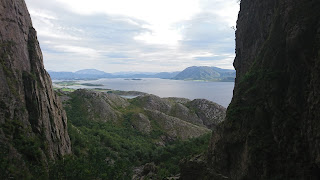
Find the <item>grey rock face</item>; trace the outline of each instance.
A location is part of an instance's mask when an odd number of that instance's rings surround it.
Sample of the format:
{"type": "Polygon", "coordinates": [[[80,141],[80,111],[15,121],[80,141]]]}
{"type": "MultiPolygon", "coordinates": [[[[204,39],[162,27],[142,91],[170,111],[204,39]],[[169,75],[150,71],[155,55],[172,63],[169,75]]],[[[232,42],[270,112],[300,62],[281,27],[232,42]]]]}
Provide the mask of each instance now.
{"type": "Polygon", "coordinates": [[[26,154],[21,149],[17,148],[18,143],[12,144],[24,137],[23,141],[27,141],[31,139],[37,139],[41,145],[39,149],[42,153],[42,157],[37,157],[40,161],[47,162],[47,160],[53,160],[63,155],[71,153],[71,145],[67,130],[67,121],[66,116],[60,101],[53,90],[51,80],[43,65],[43,59],[40,47],[37,39],[36,32],[33,28],[29,14],[24,0],[1,0],[0,3],[0,126],[0,143],[2,148],[7,148],[11,149],[8,153],[8,158],[13,160],[18,159],[16,166],[23,166],[23,161],[20,157],[26,154]]]}
{"type": "Polygon", "coordinates": [[[222,106],[210,101],[203,99],[195,99],[189,103],[189,107],[193,108],[199,118],[201,119],[202,123],[202,124],[211,129],[215,126],[216,126],[223,121],[224,121],[226,113],[226,109],[222,106]]]}
{"type": "Polygon", "coordinates": [[[143,132],[149,134],[152,129],[152,127],[150,121],[148,117],[141,113],[138,113],[133,115],[131,121],[134,128],[141,132],[143,132]]]}
{"type": "Polygon", "coordinates": [[[199,118],[195,112],[190,110],[189,108],[182,104],[178,103],[173,105],[171,111],[170,110],[170,115],[177,117],[185,121],[202,126],[204,126],[202,119],[199,118]]]}

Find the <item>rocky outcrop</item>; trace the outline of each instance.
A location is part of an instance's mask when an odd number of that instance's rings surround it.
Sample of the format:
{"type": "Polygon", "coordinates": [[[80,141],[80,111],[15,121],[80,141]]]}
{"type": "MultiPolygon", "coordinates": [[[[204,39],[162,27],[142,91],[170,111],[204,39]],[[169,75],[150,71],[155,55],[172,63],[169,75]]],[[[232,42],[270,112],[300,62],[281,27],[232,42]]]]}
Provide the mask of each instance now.
{"type": "Polygon", "coordinates": [[[156,178],[157,170],[157,166],[152,162],[153,163],[148,163],[139,167],[135,168],[134,168],[133,172],[134,170],[134,176],[133,174],[132,180],[150,179],[156,179],[157,177],[156,178]]]}
{"type": "MultiPolygon", "coordinates": [[[[154,95],[146,95],[132,99],[130,101],[115,94],[111,93],[107,93],[91,90],[80,89],[70,93],[58,91],[63,99],[70,99],[65,102],[66,107],[70,106],[75,111],[83,111],[82,118],[85,117],[88,121],[112,122],[116,124],[123,124],[123,122],[129,122],[129,126],[149,136],[153,132],[160,138],[156,140],[158,145],[164,145],[168,142],[179,139],[184,140],[200,136],[207,133],[212,132],[202,124],[191,123],[184,119],[181,119],[182,115],[175,117],[170,114],[171,108],[177,104],[172,101],[172,102],[154,95]],[[72,101],[72,103],[68,103],[68,101],[72,101]],[[77,107],[72,107],[76,104],[77,107]]],[[[202,123],[203,121],[196,116],[195,112],[192,114],[202,123]]],[[[187,109],[182,114],[190,111],[188,108],[180,104],[182,106],[187,109]]]]}
{"type": "Polygon", "coordinates": [[[170,113],[171,116],[177,117],[183,120],[191,123],[194,124],[198,125],[203,126],[205,127],[203,123],[202,119],[199,118],[196,113],[193,109],[190,109],[183,104],[179,103],[177,103],[172,106],[170,113]]]}
{"type": "Polygon", "coordinates": [[[188,103],[188,107],[194,110],[195,114],[201,119],[202,123],[202,124],[211,129],[212,129],[225,119],[226,113],[226,109],[222,106],[215,103],[214,102],[203,99],[196,99],[188,103]]]}
{"type": "Polygon", "coordinates": [[[149,95],[139,96],[136,99],[136,103],[137,101],[138,105],[143,107],[147,109],[155,110],[160,111],[166,113],[170,112],[171,106],[170,102],[165,99],[163,99],[159,97],[154,95],[148,94],[149,95]]]}
{"type": "Polygon", "coordinates": [[[176,103],[185,104],[191,101],[189,100],[191,99],[183,98],[173,97],[170,97],[166,98],[161,98],[168,101],[173,104],[176,103]]]}
{"type": "Polygon", "coordinates": [[[223,121],[225,117],[226,109],[222,106],[210,101],[203,99],[196,99],[192,101],[188,99],[182,98],[161,98],[157,96],[148,94],[149,95],[140,96],[135,99],[135,104],[136,104],[146,109],[154,111],[159,111],[166,114],[180,119],[187,122],[200,126],[206,127],[211,129],[218,124],[223,121]]]}
{"type": "Polygon", "coordinates": [[[30,17],[24,0],[1,0],[0,3],[0,135],[1,165],[8,163],[11,166],[1,167],[3,178],[12,177],[18,177],[20,173],[26,176],[31,172],[36,170],[27,167],[31,164],[26,162],[32,162],[33,166],[38,165],[41,167],[46,165],[49,160],[55,160],[63,155],[71,153],[71,146],[69,137],[67,131],[67,121],[65,113],[59,100],[53,90],[50,77],[44,68],[42,55],[35,31],[32,25],[30,17]],[[18,171],[14,172],[15,167],[18,171]]]}
{"type": "MultiPolygon", "coordinates": [[[[202,173],[209,176],[209,172],[214,172],[232,179],[320,179],[320,63],[320,2],[313,0],[293,0],[289,1],[271,0],[266,1],[250,0],[242,0],[237,24],[236,39],[236,57],[234,63],[237,73],[233,99],[227,110],[226,120],[214,131],[209,150],[207,167],[211,169],[202,173]]],[[[182,171],[187,172],[187,168],[182,171]]]]}
{"type": "Polygon", "coordinates": [[[131,121],[133,128],[134,128],[141,132],[148,134],[151,132],[152,128],[151,123],[148,117],[141,113],[137,113],[135,114],[131,117],[131,121]]]}
{"type": "Polygon", "coordinates": [[[115,122],[122,118],[122,114],[118,111],[116,109],[120,107],[125,107],[129,105],[128,101],[125,99],[121,97],[114,94],[105,93],[92,91],[83,89],[79,89],[81,90],[78,90],[73,93],[73,97],[79,98],[79,103],[86,107],[84,108],[87,112],[88,117],[90,120],[106,122],[111,121],[115,122]]]}
{"type": "Polygon", "coordinates": [[[195,125],[182,120],[178,118],[167,115],[166,114],[159,111],[153,110],[147,110],[146,113],[149,118],[150,116],[150,119],[154,120],[158,127],[160,127],[165,133],[167,135],[165,140],[163,141],[169,141],[178,139],[186,140],[190,138],[198,137],[202,135],[210,132],[210,130],[206,128],[198,126],[195,125]]]}

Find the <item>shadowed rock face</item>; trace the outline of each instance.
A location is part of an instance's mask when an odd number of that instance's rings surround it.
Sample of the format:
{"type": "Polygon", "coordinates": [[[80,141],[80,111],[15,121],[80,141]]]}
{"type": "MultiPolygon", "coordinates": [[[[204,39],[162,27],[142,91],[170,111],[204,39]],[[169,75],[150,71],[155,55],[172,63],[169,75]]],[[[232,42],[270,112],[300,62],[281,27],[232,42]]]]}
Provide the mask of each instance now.
{"type": "Polygon", "coordinates": [[[46,164],[47,160],[53,160],[63,155],[71,153],[71,146],[69,137],[67,131],[67,121],[65,113],[59,100],[53,90],[51,80],[43,65],[43,59],[39,44],[37,39],[36,32],[32,26],[31,20],[24,0],[1,0],[0,3],[0,140],[1,154],[6,156],[9,161],[15,161],[17,166],[24,166],[23,159],[34,160],[42,162],[46,164]],[[26,152],[28,147],[35,148],[30,152],[26,152]]]}
{"type": "Polygon", "coordinates": [[[209,177],[213,179],[223,179],[227,177],[231,179],[320,179],[320,57],[320,1],[312,0],[293,0],[289,1],[271,0],[266,1],[250,0],[242,0],[237,24],[236,39],[236,57],[234,63],[237,74],[233,100],[227,110],[226,120],[214,131],[208,153],[207,170],[199,174],[189,168],[195,166],[195,161],[190,162],[182,174],[182,179],[204,179],[209,177]],[[189,173],[195,177],[185,176],[189,173]]]}

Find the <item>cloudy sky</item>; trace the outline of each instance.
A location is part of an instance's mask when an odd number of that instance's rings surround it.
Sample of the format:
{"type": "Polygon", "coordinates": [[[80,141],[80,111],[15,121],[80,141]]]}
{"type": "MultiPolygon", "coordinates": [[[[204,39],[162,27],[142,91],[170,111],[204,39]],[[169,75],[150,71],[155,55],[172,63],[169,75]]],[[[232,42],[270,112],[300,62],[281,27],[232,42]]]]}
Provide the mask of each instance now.
{"type": "Polygon", "coordinates": [[[44,57],[45,66],[47,70],[62,71],[74,71],[82,69],[94,68],[108,72],[136,71],[145,72],[178,71],[190,66],[215,66],[229,69],[233,69],[232,63],[234,58],[235,32],[231,27],[235,26],[239,7],[236,0],[52,0],[48,1],[40,0],[26,0],[27,5],[37,32],[44,57]]]}

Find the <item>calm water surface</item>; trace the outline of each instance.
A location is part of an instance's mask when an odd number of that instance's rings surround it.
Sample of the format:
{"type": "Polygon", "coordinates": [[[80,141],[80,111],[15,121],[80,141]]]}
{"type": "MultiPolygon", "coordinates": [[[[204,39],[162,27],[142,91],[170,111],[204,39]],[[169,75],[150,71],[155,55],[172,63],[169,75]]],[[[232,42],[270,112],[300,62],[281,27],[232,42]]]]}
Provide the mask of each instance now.
{"type": "Polygon", "coordinates": [[[210,82],[190,81],[174,80],[151,78],[147,78],[139,80],[128,80],[118,78],[114,79],[102,79],[90,81],[80,81],[80,83],[102,84],[105,86],[95,86],[91,87],[87,86],[73,86],[73,88],[106,88],[115,90],[130,91],[137,91],[144,92],[156,95],[162,97],[181,97],[191,99],[191,100],[201,98],[210,100],[219,104],[225,107],[227,107],[231,101],[232,96],[233,94],[234,82],[210,82]]]}

